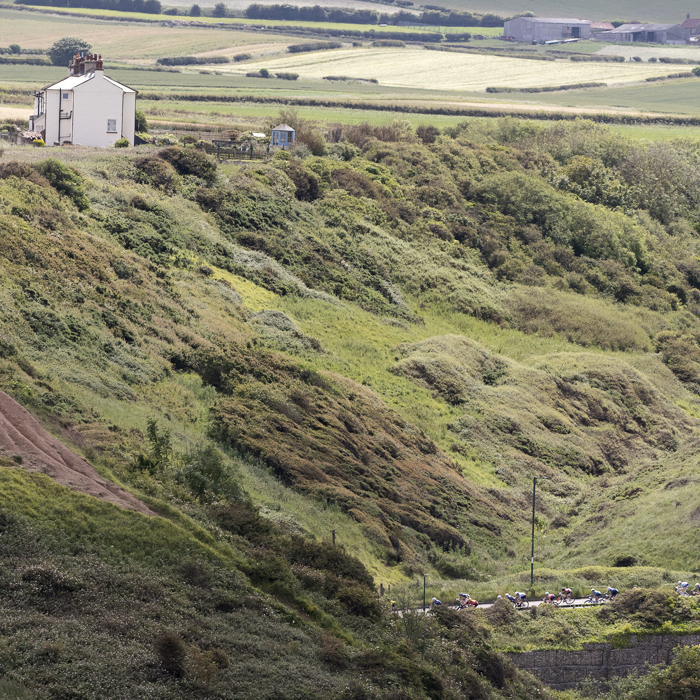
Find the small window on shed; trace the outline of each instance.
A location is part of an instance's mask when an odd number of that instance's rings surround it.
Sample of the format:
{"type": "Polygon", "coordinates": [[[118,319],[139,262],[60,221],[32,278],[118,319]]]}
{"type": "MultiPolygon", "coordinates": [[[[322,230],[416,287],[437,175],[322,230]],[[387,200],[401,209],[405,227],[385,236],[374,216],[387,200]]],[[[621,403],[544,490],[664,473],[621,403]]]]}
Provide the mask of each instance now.
{"type": "Polygon", "coordinates": [[[64,100],[68,100],[69,98],[69,93],[67,92],[63,92],[62,95],[62,99],[64,100]]]}
{"type": "Polygon", "coordinates": [[[107,132],[116,132],[117,130],[117,120],[115,119],[109,119],[107,122],[107,132]]]}

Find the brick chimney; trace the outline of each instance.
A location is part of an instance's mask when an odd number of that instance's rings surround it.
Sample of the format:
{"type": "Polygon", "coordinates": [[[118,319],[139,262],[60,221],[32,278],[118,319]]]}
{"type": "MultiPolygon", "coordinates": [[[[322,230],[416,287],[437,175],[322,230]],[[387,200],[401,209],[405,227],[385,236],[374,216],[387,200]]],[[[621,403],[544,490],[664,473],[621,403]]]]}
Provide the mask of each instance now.
{"type": "Polygon", "coordinates": [[[78,53],[69,63],[69,76],[81,76],[94,71],[103,71],[103,63],[101,55],[93,54],[87,54],[82,56],[78,53]]]}

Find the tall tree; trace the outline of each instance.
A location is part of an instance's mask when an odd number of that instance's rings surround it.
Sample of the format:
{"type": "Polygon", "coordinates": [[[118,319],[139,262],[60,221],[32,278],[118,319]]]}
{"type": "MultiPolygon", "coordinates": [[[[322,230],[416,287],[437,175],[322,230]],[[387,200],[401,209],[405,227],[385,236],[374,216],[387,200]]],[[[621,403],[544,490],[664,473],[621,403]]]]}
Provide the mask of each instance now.
{"type": "Polygon", "coordinates": [[[62,66],[67,66],[69,62],[77,53],[89,51],[92,45],[81,39],[74,37],[63,37],[55,42],[48,50],[47,53],[53,65],[62,66]]]}

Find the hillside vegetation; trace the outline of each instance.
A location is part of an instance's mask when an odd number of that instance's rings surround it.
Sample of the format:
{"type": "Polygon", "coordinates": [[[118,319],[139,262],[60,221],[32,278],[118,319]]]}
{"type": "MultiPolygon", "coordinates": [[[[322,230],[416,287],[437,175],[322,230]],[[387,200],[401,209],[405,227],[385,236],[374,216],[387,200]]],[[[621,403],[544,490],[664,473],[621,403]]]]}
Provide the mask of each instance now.
{"type": "Polygon", "coordinates": [[[513,582],[528,565],[532,476],[549,477],[537,485],[538,566],[623,566],[631,582],[637,566],[657,567],[644,586],[672,580],[663,570],[698,571],[692,524],[700,517],[695,485],[700,381],[699,155],[695,140],[640,144],[585,121],[550,126],[517,121],[467,122],[446,131],[395,124],[343,128],[328,144],[291,111],[302,145],[265,163],[219,165],[193,147],[118,151],[7,148],[0,163],[0,386],[107,476],[142,499],[159,517],[150,519],[69,491],[3,457],[2,484],[3,612],[0,664],[20,697],[89,699],[110,689],[110,697],[320,697],[453,698],[547,697],[529,677],[514,670],[489,648],[489,631],[445,620],[385,619],[374,585],[420,578],[513,582]]]}

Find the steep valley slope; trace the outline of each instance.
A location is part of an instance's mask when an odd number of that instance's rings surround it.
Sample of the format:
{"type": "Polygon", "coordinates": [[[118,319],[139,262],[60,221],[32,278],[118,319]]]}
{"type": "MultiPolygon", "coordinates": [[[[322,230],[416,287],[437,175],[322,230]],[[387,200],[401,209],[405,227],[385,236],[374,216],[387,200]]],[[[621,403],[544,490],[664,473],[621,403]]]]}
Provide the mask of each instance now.
{"type": "Polygon", "coordinates": [[[509,668],[495,673],[490,650],[469,643],[484,632],[435,621],[431,633],[453,635],[459,674],[435,646],[428,655],[418,633],[387,622],[372,593],[375,584],[422,577],[479,580],[528,570],[533,477],[540,477],[537,494],[538,564],[564,569],[593,565],[698,570],[692,525],[700,516],[695,468],[700,422],[700,294],[698,150],[693,142],[638,143],[589,123],[538,125],[506,119],[468,122],[447,132],[414,132],[406,125],[350,127],[318,157],[304,148],[250,165],[217,164],[194,147],[124,151],[6,149],[0,165],[0,388],[107,478],[158,515],[147,518],[69,491],[23,469],[25,459],[2,459],[4,553],[17,569],[0,580],[14,611],[0,661],[36,697],[89,697],[100,677],[97,653],[119,637],[125,645],[106,675],[126,679],[112,697],[285,697],[285,674],[306,697],[462,697],[455,687],[470,687],[471,697],[535,697],[535,682],[509,668]],[[115,609],[84,663],[81,685],[71,696],[66,679],[77,642],[68,622],[80,619],[95,634],[101,596],[115,609]],[[49,615],[55,625],[39,655],[22,618],[49,615]],[[344,549],[328,544],[332,528],[344,549]],[[234,693],[233,676],[246,678],[234,693]],[[232,619],[242,631],[232,640],[232,619]]]}

